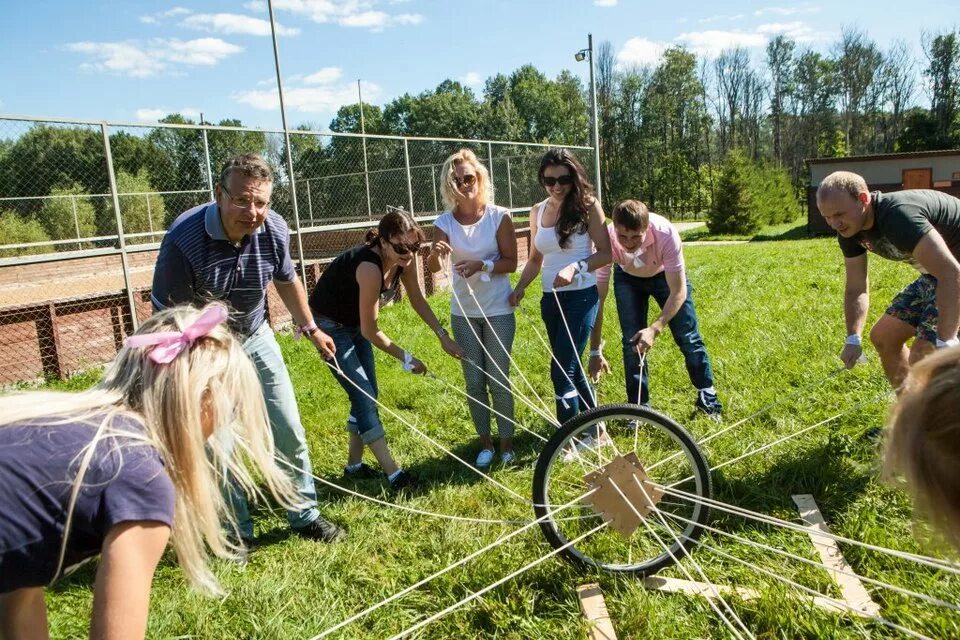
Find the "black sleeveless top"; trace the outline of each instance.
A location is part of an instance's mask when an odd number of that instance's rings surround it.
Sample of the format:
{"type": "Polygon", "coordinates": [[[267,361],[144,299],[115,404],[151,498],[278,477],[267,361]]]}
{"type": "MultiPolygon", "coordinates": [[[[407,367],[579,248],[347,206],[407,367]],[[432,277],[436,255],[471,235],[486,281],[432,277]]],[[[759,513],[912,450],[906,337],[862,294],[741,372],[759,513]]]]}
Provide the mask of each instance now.
{"type": "MultiPolygon", "coordinates": [[[[370,262],[376,265],[380,271],[382,280],[383,266],[381,257],[366,244],[353,247],[341,254],[330,263],[321,275],[309,299],[310,308],[315,316],[329,318],[345,326],[356,327],[360,326],[359,305],[359,285],[356,278],[356,270],[362,262],[370,262]]],[[[380,303],[384,304],[391,301],[397,296],[400,277],[403,269],[399,268],[389,287],[381,287],[380,303]]]]}

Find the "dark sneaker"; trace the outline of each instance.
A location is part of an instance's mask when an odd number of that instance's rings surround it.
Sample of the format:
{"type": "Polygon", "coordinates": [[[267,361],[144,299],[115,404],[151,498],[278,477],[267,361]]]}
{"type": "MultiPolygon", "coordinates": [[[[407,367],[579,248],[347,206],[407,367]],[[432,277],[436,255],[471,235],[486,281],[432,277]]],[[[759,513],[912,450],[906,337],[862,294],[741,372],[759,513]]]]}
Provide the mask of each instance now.
{"type": "Polygon", "coordinates": [[[382,474],[371,466],[361,462],[360,467],[352,471],[345,467],[343,474],[343,478],[356,479],[371,479],[380,477],[382,474]]]}
{"type": "Polygon", "coordinates": [[[390,483],[391,490],[397,492],[402,490],[415,488],[417,484],[417,478],[402,469],[399,473],[390,483]]]}
{"type": "Polygon", "coordinates": [[[884,431],[882,427],[872,427],[863,432],[863,438],[870,442],[879,442],[884,434],[884,431]]]}
{"type": "Polygon", "coordinates": [[[294,532],[303,537],[330,543],[335,542],[347,536],[347,534],[345,530],[319,516],[318,518],[305,527],[292,529],[294,532]]]}
{"type": "Polygon", "coordinates": [[[697,397],[695,404],[696,408],[702,411],[709,416],[717,418],[722,414],[723,408],[716,394],[703,390],[698,390],[697,397]]]}

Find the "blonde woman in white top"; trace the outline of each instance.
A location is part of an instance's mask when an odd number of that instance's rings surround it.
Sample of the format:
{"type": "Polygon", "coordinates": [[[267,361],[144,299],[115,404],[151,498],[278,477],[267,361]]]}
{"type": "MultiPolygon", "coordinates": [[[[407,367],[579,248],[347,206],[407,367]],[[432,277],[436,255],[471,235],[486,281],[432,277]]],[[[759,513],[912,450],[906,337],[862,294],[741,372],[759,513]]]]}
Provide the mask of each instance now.
{"type": "Polygon", "coordinates": [[[514,403],[509,380],[510,353],[515,333],[514,311],[508,300],[511,293],[509,275],[517,268],[517,248],[513,223],[508,210],[492,204],[492,185],[487,170],[469,149],[461,149],[446,160],[441,170],[441,190],[447,211],[435,220],[434,243],[427,264],[434,274],[443,268],[443,259],[450,255],[453,292],[451,304],[451,321],[454,337],[467,354],[461,363],[470,400],[468,405],[480,442],[480,451],[476,459],[477,467],[489,467],[495,454],[491,433],[490,398],[497,418],[501,460],[506,464],[514,459],[512,441],[513,431],[514,403]]]}
{"type": "Polygon", "coordinates": [[[597,315],[598,295],[594,271],[610,262],[611,252],[602,209],[595,197],[583,167],[573,154],[563,149],[551,149],[543,157],[539,171],[539,180],[547,192],[548,198],[530,209],[530,232],[533,240],[528,260],[516,287],[510,296],[510,303],[515,307],[523,297],[526,288],[542,270],[542,285],[541,312],[553,353],[551,361],[551,376],[556,396],[557,416],[560,422],[565,422],[595,404],[594,392],[587,379],[581,359],[597,315]]]}

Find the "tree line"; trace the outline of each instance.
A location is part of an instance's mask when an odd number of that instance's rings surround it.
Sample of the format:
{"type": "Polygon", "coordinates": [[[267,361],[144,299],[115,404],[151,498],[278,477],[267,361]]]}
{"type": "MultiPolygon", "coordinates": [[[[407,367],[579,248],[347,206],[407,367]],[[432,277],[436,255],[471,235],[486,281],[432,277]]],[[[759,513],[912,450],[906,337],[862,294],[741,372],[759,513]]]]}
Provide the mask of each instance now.
{"type": "MultiPolygon", "coordinates": [[[[723,216],[714,227],[725,230],[742,215],[721,210],[741,201],[751,185],[764,185],[787,204],[772,213],[753,205],[749,227],[798,215],[807,178],[804,163],[807,158],[960,147],[960,30],[921,35],[923,59],[914,59],[903,41],[882,48],[862,30],[847,27],[825,53],[804,47],[782,34],[771,39],[760,56],[738,47],[707,60],[680,46],[667,49],[655,65],[622,69],[609,42],[596,50],[602,181],[605,208],[626,197],[644,199],[652,209],[673,217],[723,216]]],[[[489,78],[480,92],[450,79],[431,90],[399,96],[383,106],[364,104],[343,105],[328,126],[331,132],[497,140],[562,144],[589,144],[589,92],[578,77],[565,70],[552,79],[531,65],[489,78]]],[[[0,197],[21,199],[0,201],[0,234],[7,243],[116,234],[115,216],[109,192],[102,137],[98,128],[37,125],[18,137],[0,141],[0,197]]],[[[424,141],[402,142],[307,134],[315,125],[302,124],[291,138],[299,208],[315,221],[352,218],[408,201],[405,165],[409,156],[415,210],[434,210],[437,190],[436,166],[460,144],[424,141]]],[[[285,177],[283,137],[262,132],[210,131],[206,147],[199,129],[155,129],[112,131],[110,140],[119,193],[130,194],[120,200],[125,233],[147,233],[164,227],[182,210],[209,197],[206,152],[214,169],[232,152],[261,152],[285,177]]],[[[505,186],[519,207],[536,199],[536,152],[521,146],[497,145],[492,161],[499,202],[504,202],[505,186]]],[[[289,193],[277,190],[276,209],[289,217],[289,193]]],[[[161,123],[195,124],[175,113],[161,123]]],[[[486,145],[473,145],[480,158],[488,158],[486,145]]],[[[240,120],[226,119],[217,124],[242,127],[240,120]]],[[[758,196],[746,200],[768,203],[758,196]]]]}

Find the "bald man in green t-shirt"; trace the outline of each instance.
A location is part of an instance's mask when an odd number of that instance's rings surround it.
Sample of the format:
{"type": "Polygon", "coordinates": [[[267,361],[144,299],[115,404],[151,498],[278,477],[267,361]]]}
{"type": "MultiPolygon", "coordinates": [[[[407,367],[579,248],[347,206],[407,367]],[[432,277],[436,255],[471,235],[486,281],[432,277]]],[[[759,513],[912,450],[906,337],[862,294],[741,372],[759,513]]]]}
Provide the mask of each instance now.
{"type": "Polygon", "coordinates": [[[960,322],[960,199],[934,190],[908,190],[889,193],[869,192],[864,178],[852,172],[835,172],[826,177],[817,189],[817,205],[827,223],[836,231],[845,260],[846,281],[844,303],[847,337],[841,357],[847,368],[852,368],[862,354],[861,339],[868,307],[867,251],[887,259],[910,262],[922,275],[900,292],[870,331],[870,339],[878,351],[886,375],[894,389],[899,389],[910,366],[936,348],[958,345],[957,335],[960,322]],[[905,345],[911,338],[915,338],[911,349],[905,345]]]}

